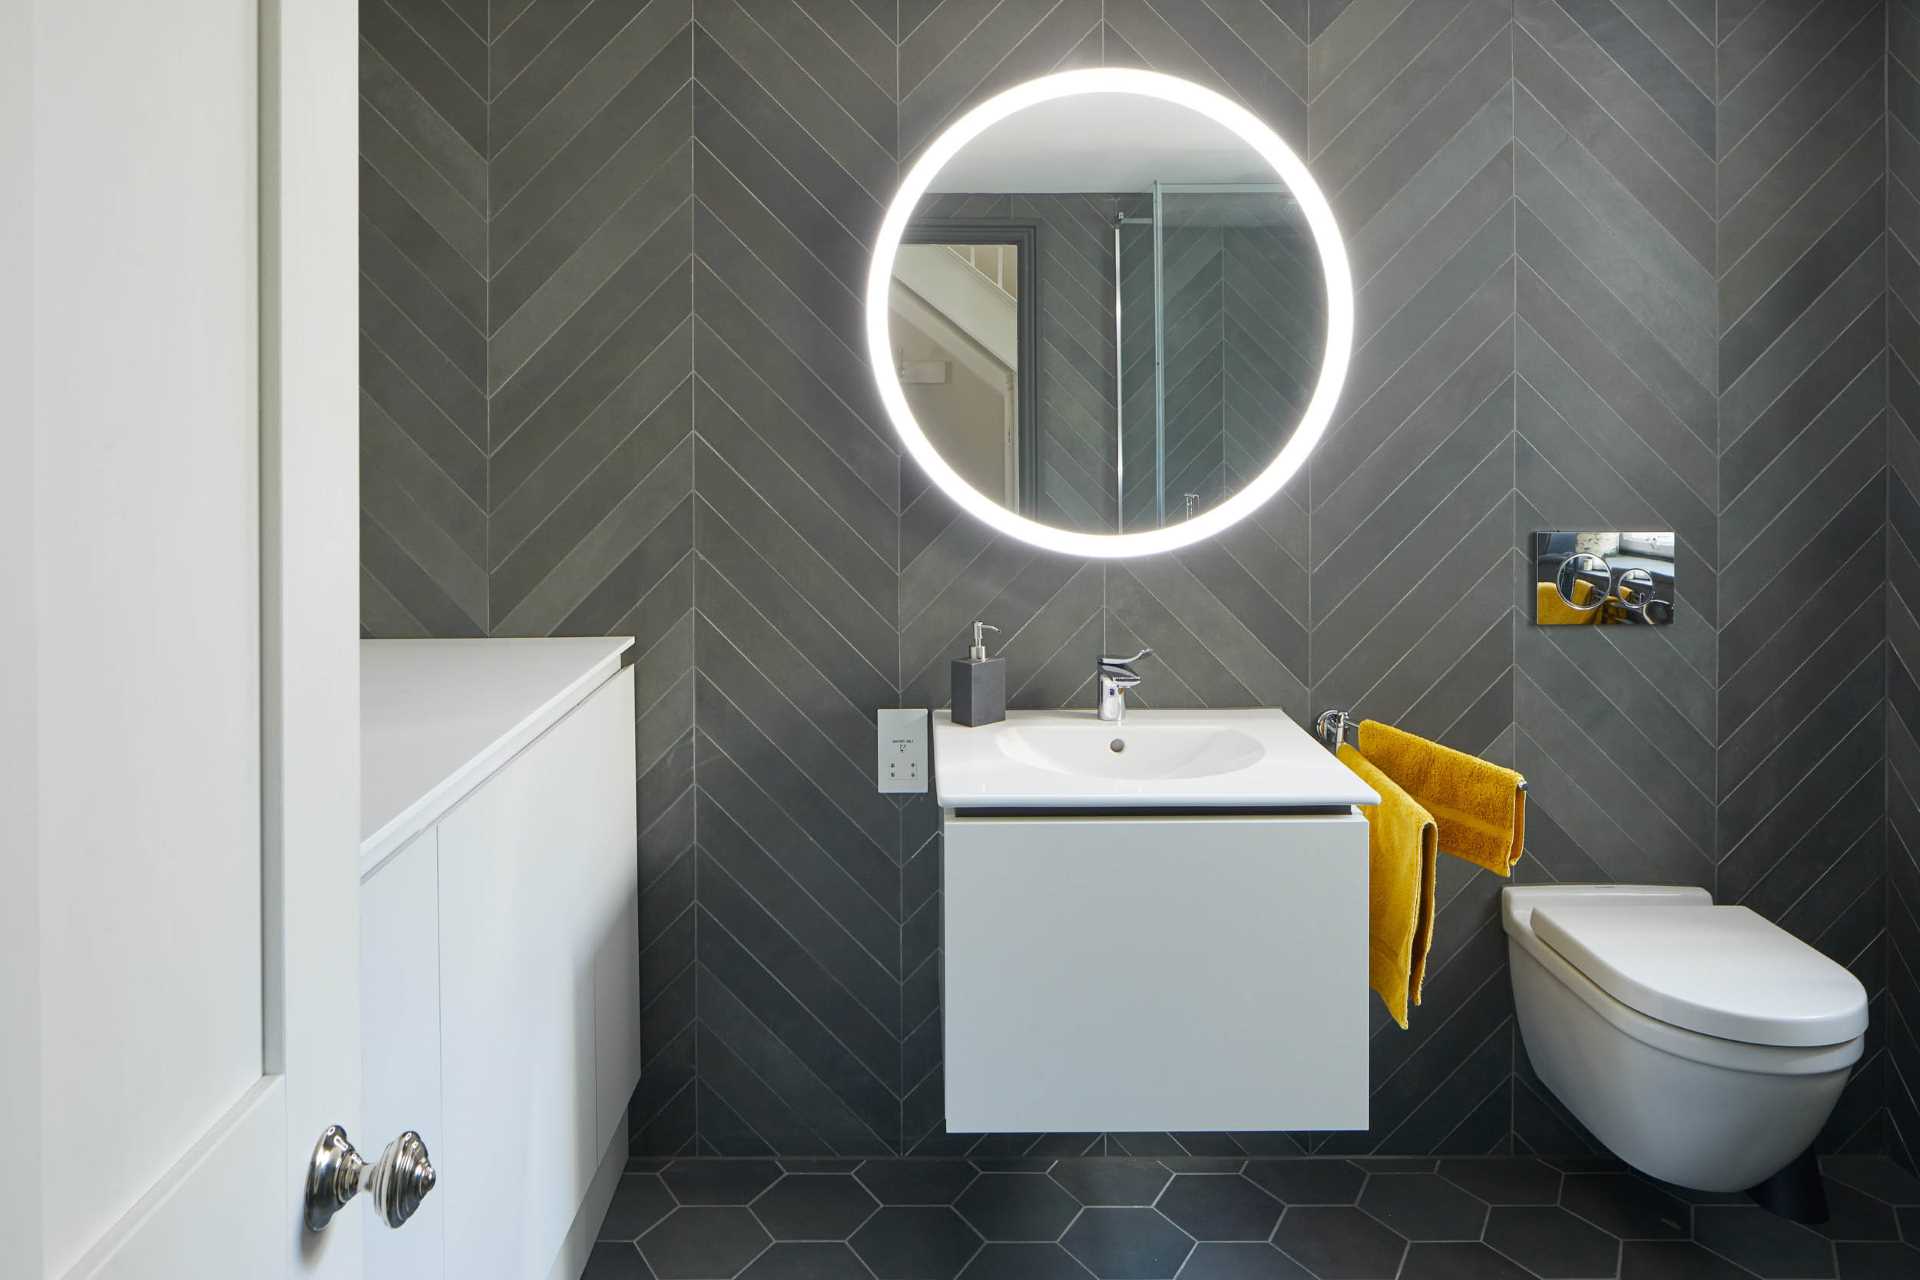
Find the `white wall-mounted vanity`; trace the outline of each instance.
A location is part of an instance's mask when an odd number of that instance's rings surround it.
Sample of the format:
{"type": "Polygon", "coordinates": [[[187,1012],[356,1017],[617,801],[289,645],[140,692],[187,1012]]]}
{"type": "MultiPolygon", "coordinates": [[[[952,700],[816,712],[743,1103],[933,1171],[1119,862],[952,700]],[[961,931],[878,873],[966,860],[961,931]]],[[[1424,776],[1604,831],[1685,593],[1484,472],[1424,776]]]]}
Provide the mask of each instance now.
{"type": "Polygon", "coordinates": [[[1368,826],[1353,806],[1379,797],[1280,711],[1131,711],[1116,725],[1088,711],[1011,712],[1003,723],[970,729],[934,714],[934,783],[943,813],[943,1029],[947,1129],[954,1132],[1296,1130],[1365,1128],[1368,1120],[1368,826]]]}

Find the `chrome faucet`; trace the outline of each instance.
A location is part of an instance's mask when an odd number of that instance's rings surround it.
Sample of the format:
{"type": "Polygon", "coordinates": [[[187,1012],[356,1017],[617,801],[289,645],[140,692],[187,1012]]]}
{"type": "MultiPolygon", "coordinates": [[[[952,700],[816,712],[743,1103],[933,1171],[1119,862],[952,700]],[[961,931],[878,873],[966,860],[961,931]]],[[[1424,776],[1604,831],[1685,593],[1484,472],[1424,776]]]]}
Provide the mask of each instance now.
{"type": "Polygon", "coordinates": [[[1097,661],[1095,676],[1097,687],[1097,717],[1102,722],[1121,723],[1125,712],[1125,691],[1139,685],[1142,679],[1133,669],[1133,665],[1154,652],[1149,648],[1144,648],[1130,657],[1101,656],[1097,661]]]}

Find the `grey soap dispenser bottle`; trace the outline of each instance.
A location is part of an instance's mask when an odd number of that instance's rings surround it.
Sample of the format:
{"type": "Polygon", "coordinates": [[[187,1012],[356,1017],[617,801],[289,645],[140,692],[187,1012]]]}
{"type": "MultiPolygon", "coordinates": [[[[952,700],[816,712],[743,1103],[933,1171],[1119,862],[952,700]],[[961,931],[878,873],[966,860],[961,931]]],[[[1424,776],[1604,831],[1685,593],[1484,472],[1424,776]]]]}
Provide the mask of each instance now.
{"type": "Polygon", "coordinates": [[[968,658],[954,660],[951,665],[952,677],[951,713],[954,724],[970,727],[992,724],[1005,719],[1006,701],[1006,662],[1003,657],[988,658],[983,632],[990,631],[998,632],[998,628],[976,620],[968,658]]]}

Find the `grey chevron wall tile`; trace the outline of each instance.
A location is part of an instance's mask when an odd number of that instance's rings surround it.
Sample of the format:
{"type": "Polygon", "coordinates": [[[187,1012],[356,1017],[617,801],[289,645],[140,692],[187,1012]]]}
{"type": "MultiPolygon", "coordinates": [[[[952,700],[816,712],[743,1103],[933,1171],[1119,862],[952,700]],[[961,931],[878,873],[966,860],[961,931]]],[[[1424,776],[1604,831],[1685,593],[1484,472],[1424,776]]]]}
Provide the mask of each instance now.
{"type": "Polygon", "coordinates": [[[1782,153],[1795,145],[1849,95],[1863,74],[1878,78],[1884,58],[1884,26],[1876,13],[1862,13],[1862,5],[1841,6],[1830,3],[1815,7],[1797,32],[1800,52],[1817,51],[1820,59],[1803,75],[1775,80],[1771,71],[1757,80],[1750,76],[1734,89],[1746,88],[1748,100],[1738,120],[1722,120],[1720,127],[1720,204],[1728,212],[1759,187],[1782,153]]]}
{"type": "Polygon", "coordinates": [[[374,634],[483,634],[489,610],[487,585],[472,572],[486,561],[484,516],[476,527],[472,508],[486,504],[484,376],[484,346],[486,239],[484,172],[484,61],[476,87],[454,69],[473,70],[471,53],[485,44],[443,5],[366,3],[361,10],[362,260],[361,286],[363,457],[364,573],[368,601],[386,621],[372,628],[374,634]]]}
{"type": "Polygon", "coordinates": [[[1307,74],[1306,45],[1296,16],[1262,3],[1212,7],[1181,4],[1176,0],[1104,0],[1104,60],[1111,65],[1143,66],[1188,78],[1256,107],[1277,132],[1304,151],[1307,74]],[[1257,19],[1250,24],[1230,15],[1237,9],[1257,19]]]}
{"type": "MultiPolygon", "coordinates": [[[[873,710],[946,702],[946,668],[976,616],[1000,624],[1015,706],[1081,705],[1098,651],[1153,645],[1140,706],[1275,704],[1302,718],[1336,701],[1522,769],[1534,804],[1521,880],[1647,879],[1707,884],[1781,922],[1854,969],[1873,995],[1870,1049],[1821,1143],[1834,1150],[1920,1147],[1920,799],[1920,174],[1920,5],[1870,0],[1212,0],[368,0],[362,7],[363,634],[634,634],[646,1071],[633,1105],[633,1150],[654,1155],[1415,1153],[1598,1149],[1533,1074],[1516,1039],[1493,876],[1445,865],[1426,1002],[1405,1034],[1373,1007],[1372,1128],[1345,1135],[948,1135],[941,1120],[938,807],[873,792],[873,710]],[[1252,519],[1212,543],[1144,561],[1097,563],[1035,553],[964,516],[900,453],[874,391],[859,330],[868,249],[899,171],[948,119],[994,91],[1047,70],[1107,63],[1185,74],[1252,106],[1310,161],[1342,223],[1356,284],[1356,352],[1335,420],[1301,477],[1252,519]],[[1544,527],[1674,528],[1680,535],[1679,621],[1654,633],[1564,634],[1533,629],[1528,535],[1544,527]]],[[[1268,404],[1296,402],[1318,334],[1273,298],[1299,268],[1291,250],[1218,236],[1176,243],[1174,450],[1199,490],[1258,468],[1268,404]]],[[[1054,367],[1042,377],[1056,518],[1107,518],[1114,354],[1071,334],[1108,313],[1102,209],[1023,208],[1086,253],[1044,260],[1054,367]]],[[[1152,385],[1139,361],[1118,375],[1136,421],[1152,385]]]]}
{"type": "Polygon", "coordinates": [[[525,544],[523,557],[505,562],[492,578],[502,595],[492,632],[501,635],[552,635],[593,596],[609,578],[644,552],[648,539],[669,536],[677,547],[685,542],[690,510],[683,505],[693,463],[693,444],[683,439],[643,476],[625,488],[596,521],[592,510],[560,512],[550,537],[559,545],[525,544]]]}
{"type": "Polygon", "coordinates": [[[1887,5],[1888,41],[1885,65],[1887,225],[1887,383],[1888,516],[1885,605],[1887,628],[1885,911],[1885,1089],[1891,1152],[1911,1169],[1920,1169],[1920,967],[1911,949],[1920,938],[1920,806],[1916,806],[1920,768],[1920,626],[1920,560],[1915,556],[1920,506],[1920,392],[1920,300],[1920,3],[1895,0],[1887,5]]]}
{"type": "Polygon", "coordinates": [[[899,462],[856,342],[868,239],[893,180],[892,37],[862,5],[743,4],[698,0],[693,41],[694,332],[697,525],[697,717],[708,745],[699,770],[702,859],[700,1144],[712,1154],[882,1154],[899,1144],[903,981],[899,809],[873,787],[872,713],[897,701],[899,462]]]}
{"type": "Polygon", "coordinates": [[[935,55],[932,49],[916,53],[910,74],[908,55],[909,44],[927,44],[918,33],[901,45],[899,116],[899,148],[901,161],[908,161],[967,103],[1045,73],[1094,62],[1099,48],[1100,0],[1005,0],[957,41],[935,55]]]}
{"type": "Polygon", "coordinates": [[[419,98],[476,150],[485,150],[487,134],[487,91],[483,45],[474,57],[477,41],[470,30],[455,24],[444,6],[425,0],[363,0],[358,9],[363,48],[370,48],[414,89],[419,98]],[[447,22],[438,22],[436,10],[449,16],[447,22]]]}
{"type": "MultiPolygon", "coordinates": [[[[361,63],[362,127],[363,149],[388,157],[395,178],[417,192],[434,190],[430,179],[438,178],[473,211],[484,214],[487,206],[485,153],[459,133],[374,46],[363,42],[361,63]]],[[[461,219],[470,221],[470,215],[460,213],[461,219]]]]}
{"type": "Polygon", "coordinates": [[[635,85],[635,75],[652,66],[659,52],[675,45],[690,18],[690,0],[596,0],[544,47],[523,71],[496,89],[489,115],[489,183],[494,207],[501,208],[512,202],[535,176],[565,155],[570,143],[605,113],[623,114],[633,98],[650,92],[635,85]]]}
{"type": "Polygon", "coordinates": [[[799,134],[846,172],[877,205],[883,206],[891,192],[894,175],[894,138],[889,134],[874,136],[835,95],[846,86],[819,82],[734,0],[698,0],[696,7],[700,47],[696,52],[696,74],[704,81],[716,74],[715,61],[723,59],[777,100],[780,134],[799,134]]]}
{"type": "MultiPolygon", "coordinates": [[[[1399,204],[1400,194],[1442,149],[1487,112],[1489,105],[1501,97],[1511,102],[1510,84],[1512,75],[1505,30],[1499,30],[1463,66],[1444,68],[1448,78],[1430,103],[1354,170],[1352,178],[1337,188],[1327,185],[1327,194],[1343,224],[1361,228],[1399,204]]],[[[1328,151],[1339,153],[1343,145],[1338,137],[1328,143],[1328,151]]],[[[1359,145],[1371,144],[1374,135],[1352,140],[1359,145]]]]}
{"type": "MultiPolygon", "coordinates": [[[[1887,14],[1880,4],[1833,1],[1799,14],[1765,11],[1748,18],[1722,45],[1720,54],[1721,258],[1718,268],[1721,494],[1717,884],[1720,899],[1750,906],[1852,967],[1883,1009],[1888,840],[1885,817],[1890,621],[1885,588],[1888,502],[1887,330],[1880,301],[1887,284],[1888,153],[1880,104],[1887,14]]],[[[1867,1057],[1819,1145],[1834,1150],[1884,1128],[1885,1070],[1877,1031],[1867,1057]]]]}
{"type": "MultiPolygon", "coordinates": [[[[1316,176],[1332,193],[1341,193],[1369,164],[1392,152],[1395,139],[1422,130],[1427,121],[1455,124],[1459,107],[1447,91],[1457,79],[1469,86],[1484,63],[1481,55],[1506,42],[1512,5],[1492,0],[1446,0],[1409,6],[1397,14],[1359,56],[1326,79],[1313,82],[1307,132],[1316,176]]],[[[1505,70],[1505,48],[1497,49],[1499,70],[1505,70]]]]}

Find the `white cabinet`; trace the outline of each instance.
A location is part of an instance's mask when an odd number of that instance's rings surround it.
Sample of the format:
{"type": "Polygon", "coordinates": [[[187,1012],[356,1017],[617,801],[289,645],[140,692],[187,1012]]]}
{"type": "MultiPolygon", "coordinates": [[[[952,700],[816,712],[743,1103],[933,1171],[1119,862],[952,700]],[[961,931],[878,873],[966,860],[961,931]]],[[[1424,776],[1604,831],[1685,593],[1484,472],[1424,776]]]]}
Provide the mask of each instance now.
{"type": "Polygon", "coordinates": [[[1366,1128],[1368,1117],[1368,871],[1366,822],[1349,808],[1341,813],[1261,816],[962,817],[948,811],[943,828],[944,1075],[947,1128],[954,1132],[1294,1130],[1366,1128]]]}
{"type": "Polygon", "coordinates": [[[396,1231],[368,1231],[368,1274],[472,1280],[543,1280],[576,1277],[626,1158],[626,1108],[640,1071],[633,674],[621,668],[569,707],[546,704],[547,725],[486,767],[464,769],[466,790],[363,879],[362,984],[368,1146],[375,1149],[403,1128],[418,1128],[431,1150],[440,1182],[415,1219],[396,1231]]]}

